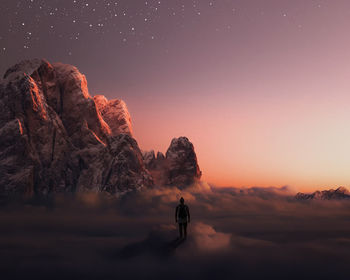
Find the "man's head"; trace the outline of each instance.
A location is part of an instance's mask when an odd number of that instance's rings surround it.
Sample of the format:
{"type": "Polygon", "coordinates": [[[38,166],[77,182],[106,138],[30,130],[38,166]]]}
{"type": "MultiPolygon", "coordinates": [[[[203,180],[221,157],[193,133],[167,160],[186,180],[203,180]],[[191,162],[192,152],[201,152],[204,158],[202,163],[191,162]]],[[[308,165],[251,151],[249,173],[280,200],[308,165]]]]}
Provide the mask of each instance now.
{"type": "Polygon", "coordinates": [[[182,196],[180,199],[180,203],[183,204],[184,204],[184,198],[182,196]]]}

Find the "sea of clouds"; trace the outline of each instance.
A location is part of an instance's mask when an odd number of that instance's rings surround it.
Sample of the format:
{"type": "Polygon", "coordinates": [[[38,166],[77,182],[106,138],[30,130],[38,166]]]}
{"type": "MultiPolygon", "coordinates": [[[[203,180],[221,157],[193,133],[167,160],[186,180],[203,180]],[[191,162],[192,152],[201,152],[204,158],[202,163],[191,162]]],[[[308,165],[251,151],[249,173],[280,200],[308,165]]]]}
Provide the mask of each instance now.
{"type": "Polygon", "coordinates": [[[44,200],[5,204],[0,209],[0,279],[349,279],[348,266],[350,259],[350,201],[312,201],[302,202],[294,200],[294,194],[288,187],[278,188],[218,188],[202,183],[184,191],[174,188],[156,188],[128,194],[117,199],[88,194],[76,196],[58,196],[44,200]],[[175,208],[182,195],[191,212],[191,222],[188,227],[188,237],[186,241],[177,240],[178,232],[175,222],[175,208]]]}

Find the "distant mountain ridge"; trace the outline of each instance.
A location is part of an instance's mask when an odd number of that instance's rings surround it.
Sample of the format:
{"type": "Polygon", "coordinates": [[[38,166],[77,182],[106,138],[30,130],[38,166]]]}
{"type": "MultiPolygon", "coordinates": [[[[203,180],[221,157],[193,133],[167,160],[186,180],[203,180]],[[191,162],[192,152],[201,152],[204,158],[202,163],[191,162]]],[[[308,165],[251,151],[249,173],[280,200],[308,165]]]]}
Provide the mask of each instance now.
{"type": "Polygon", "coordinates": [[[335,200],[350,199],[350,192],[344,187],[338,187],[340,188],[320,191],[316,191],[310,194],[302,193],[301,192],[297,193],[295,197],[296,199],[301,201],[306,200],[335,200]]]}

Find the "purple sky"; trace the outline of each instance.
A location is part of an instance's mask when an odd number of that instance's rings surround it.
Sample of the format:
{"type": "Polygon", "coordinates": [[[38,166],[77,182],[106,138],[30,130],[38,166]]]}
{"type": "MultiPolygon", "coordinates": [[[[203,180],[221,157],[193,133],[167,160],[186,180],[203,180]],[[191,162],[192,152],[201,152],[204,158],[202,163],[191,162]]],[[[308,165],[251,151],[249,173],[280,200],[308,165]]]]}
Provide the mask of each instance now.
{"type": "Polygon", "coordinates": [[[133,119],[135,136],[141,148],[165,151],[172,138],[185,135],[194,143],[205,179],[214,184],[231,185],[291,185],[301,190],[350,184],[350,112],[349,108],[350,40],[348,35],[350,26],[350,2],[343,0],[273,0],[239,1],[227,0],[107,1],[77,1],[1,0],[0,5],[0,73],[4,72],[11,65],[25,58],[43,57],[52,62],[59,61],[77,66],[87,77],[91,95],[103,94],[110,98],[120,98],[126,101],[133,119]]]}

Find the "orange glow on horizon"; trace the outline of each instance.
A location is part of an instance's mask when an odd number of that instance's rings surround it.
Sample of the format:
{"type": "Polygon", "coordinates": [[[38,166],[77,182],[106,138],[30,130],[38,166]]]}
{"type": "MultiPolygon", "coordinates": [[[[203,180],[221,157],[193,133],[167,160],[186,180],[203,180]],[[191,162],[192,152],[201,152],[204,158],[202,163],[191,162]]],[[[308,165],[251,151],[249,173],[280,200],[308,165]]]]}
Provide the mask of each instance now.
{"type": "Polygon", "coordinates": [[[203,180],[218,186],[259,186],[263,187],[274,186],[279,187],[289,185],[294,191],[313,191],[317,189],[326,189],[341,186],[350,187],[350,113],[347,108],[350,98],[344,94],[342,102],[329,96],[318,97],[318,103],[312,105],[313,96],[299,100],[265,100],[241,100],[239,106],[227,107],[232,105],[221,104],[217,107],[212,107],[209,101],[200,107],[192,107],[184,102],[175,103],[165,108],[160,104],[151,104],[158,109],[144,119],[134,118],[135,136],[141,148],[147,150],[153,149],[165,152],[173,137],[187,136],[194,145],[200,167],[203,173],[203,180]],[[181,108],[181,115],[176,111],[181,108]],[[208,112],[203,117],[202,111],[208,112]]]}

